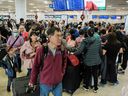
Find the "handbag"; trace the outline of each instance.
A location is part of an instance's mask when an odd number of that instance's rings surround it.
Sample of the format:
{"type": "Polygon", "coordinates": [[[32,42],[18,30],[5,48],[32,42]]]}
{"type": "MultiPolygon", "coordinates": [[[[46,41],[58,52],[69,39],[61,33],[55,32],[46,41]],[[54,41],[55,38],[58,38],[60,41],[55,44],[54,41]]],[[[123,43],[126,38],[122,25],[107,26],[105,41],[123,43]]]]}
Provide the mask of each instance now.
{"type": "Polygon", "coordinates": [[[80,62],[78,58],[73,54],[68,54],[68,57],[71,62],[73,66],[76,66],[80,64],[80,62]]]}

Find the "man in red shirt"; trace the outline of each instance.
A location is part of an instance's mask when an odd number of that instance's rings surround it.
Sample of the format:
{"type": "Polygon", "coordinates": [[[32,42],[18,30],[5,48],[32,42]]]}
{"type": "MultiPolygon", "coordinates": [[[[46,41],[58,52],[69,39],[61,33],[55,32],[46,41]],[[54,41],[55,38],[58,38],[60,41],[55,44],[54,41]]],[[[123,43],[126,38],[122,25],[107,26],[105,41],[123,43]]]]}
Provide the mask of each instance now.
{"type": "Polygon", "coordinates": [[[43,54],[44,52],[43,47],[42,47],[38,49],[37,50],[35,57],[34,63],[32,69],[32,71],[30,79],[29,86],[34,86],[32,85],[36,84],[37,79],[39,72],[40,74],[40,96],[49,96],[49,93],[52,92],[54,96],[62,96],[62,80],[64,73],[66,65],[66,63],[61,62],[65,60],[62,60],[63,56],[62,51],[57,47],[61,45],[62,33],[61,33],[59,28],[53,27],[52,27],[48,29],[47,34],[49,39],[48,48],[48,52],[46,57],[44,57],[44,62],[43,67],[40,71],[41,65],[41,59],[42,59],[44,54],[43,54]]]}

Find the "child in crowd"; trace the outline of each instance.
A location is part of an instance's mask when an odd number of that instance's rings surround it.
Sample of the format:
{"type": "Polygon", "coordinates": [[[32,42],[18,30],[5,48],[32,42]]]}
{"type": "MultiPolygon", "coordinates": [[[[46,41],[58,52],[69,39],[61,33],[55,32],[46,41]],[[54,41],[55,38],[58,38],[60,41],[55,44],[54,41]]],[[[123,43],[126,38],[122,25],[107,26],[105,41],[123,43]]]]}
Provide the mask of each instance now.
{"type": "Polygon", "coordinates": [[[15,60],[15,54],[14,54],[16,49],[15,48],[11,48],[7,55],[4,57],[2,61],[0,61],[1,66],[5,69],[5,72],[8,77],[7,90],[9,92],[10,92],[10,88],[12,84],[13,79],[17,77],[16,76],[17,66],[15,65],[17,65],[14,60],[15,60]]]}

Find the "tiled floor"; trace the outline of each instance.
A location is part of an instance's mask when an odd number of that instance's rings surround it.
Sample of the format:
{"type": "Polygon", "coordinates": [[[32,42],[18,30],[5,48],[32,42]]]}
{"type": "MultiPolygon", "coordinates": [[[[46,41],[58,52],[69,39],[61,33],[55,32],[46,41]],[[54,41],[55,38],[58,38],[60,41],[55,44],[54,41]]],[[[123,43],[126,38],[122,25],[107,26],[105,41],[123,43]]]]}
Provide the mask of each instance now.
{"type": "MultiPolygon", "coordinates": [[[[119,85],[113,86],[107,85],[104,87],[99,87],[98,93],[93,93],[91,89],[89,92],[84,91],[82,88],[80,88],[72,95],[75,96],[121,96],[121,93],[122,87],[128,84],[128,68],[125,74],[126,75],[118,75],[119,85]]],[[[0,96],[12,96],[12,93],[11,92],[9,93],[6,92],[6,88],[7,78],[5,74],[3,69],[0,68],[0,96]]],[[[72,96],[66,93],[63,93],[63,96],[72,96]]],[[[18,76],[23,76],[24,74],[25,73],[22,73],[18,74],[18,76]]],[[[51,94],[50,96],[52,96],[51,94]]]]}

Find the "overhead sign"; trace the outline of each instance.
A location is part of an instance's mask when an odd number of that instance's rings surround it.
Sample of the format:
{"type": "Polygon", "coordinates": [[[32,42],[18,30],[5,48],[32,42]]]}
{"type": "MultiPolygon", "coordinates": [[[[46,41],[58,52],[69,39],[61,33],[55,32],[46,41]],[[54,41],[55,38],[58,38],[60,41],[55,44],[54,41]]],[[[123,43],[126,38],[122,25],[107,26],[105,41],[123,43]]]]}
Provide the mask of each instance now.
{"type": "Polygon", "coordinates": [[[106,0],[84,0],[85,11],[86,10],[105,10],[106,8],[106,0]]]}

